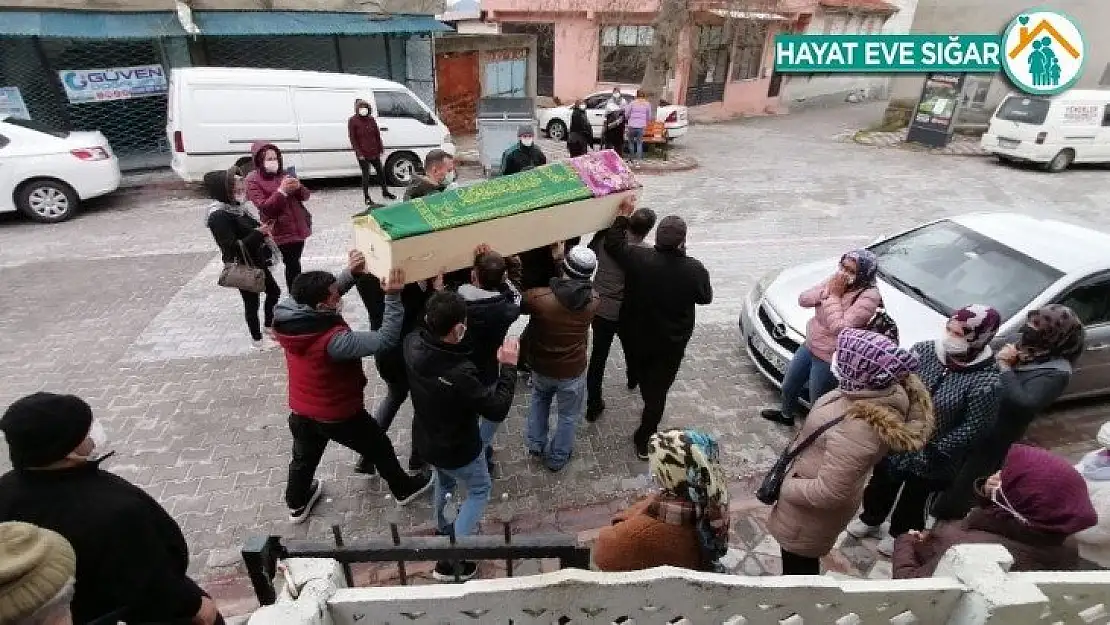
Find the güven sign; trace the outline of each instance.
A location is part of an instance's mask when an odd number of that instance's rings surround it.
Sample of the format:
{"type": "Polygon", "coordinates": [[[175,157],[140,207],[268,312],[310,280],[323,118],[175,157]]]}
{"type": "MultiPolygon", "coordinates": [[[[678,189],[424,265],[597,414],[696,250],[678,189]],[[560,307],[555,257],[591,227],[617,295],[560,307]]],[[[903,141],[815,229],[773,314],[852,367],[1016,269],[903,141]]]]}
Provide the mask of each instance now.
{"type": "Polygon", "coordinates": [[[167,82],[164,69],[159,64],[127,67],[102,69],[64,70],[58,73],[69,101],[75,104],[135,98],[165,94],[167,90],[167,82]]]}

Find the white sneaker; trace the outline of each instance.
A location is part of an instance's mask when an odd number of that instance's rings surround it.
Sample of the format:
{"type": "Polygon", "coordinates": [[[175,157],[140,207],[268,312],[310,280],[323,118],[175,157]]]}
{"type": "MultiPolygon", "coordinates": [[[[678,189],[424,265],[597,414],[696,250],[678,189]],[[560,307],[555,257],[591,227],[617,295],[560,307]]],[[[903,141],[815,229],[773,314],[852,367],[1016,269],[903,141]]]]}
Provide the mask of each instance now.
{"type": "Polygon", "coordinates": [[[868,525],[858,518],[851,521],[846,528],[848,534],[858,539],[870,537],[878,537],[882,526],[876,526],[868,525]]]}
{"type": "Polygon", "coordinates": [[[876,548],[877,553],[885,557],[889,558],[892,556],[894,549],[895,541],[894,537],[887,535],[879,542],[876,548]]]}

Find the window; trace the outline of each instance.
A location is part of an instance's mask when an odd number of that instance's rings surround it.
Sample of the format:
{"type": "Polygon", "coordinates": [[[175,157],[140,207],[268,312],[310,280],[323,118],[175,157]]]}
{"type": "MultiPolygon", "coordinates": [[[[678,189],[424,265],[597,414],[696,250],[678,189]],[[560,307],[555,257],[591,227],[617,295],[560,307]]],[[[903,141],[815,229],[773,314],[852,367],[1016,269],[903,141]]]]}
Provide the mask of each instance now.
{"type": "Polygon", "coordinates": [[[992,239],[951,221],[941,221],[917,229],[870,247],[878,257],[881,277],[895,288],[946,316],[969,302],[990,302],[999,312],[1004,321],[1010,318],[1062,276],[1061,272],[992,239]]]}
{"type": "Polygon", "coordinates": [[[1086,326],[1110,323],[1110,277],[1104,276],[1101,278],[1097,278],[1079,286],[1068,293],[1061,303],[1072,309],[1086,326]]]}
{"type": "Polygon", "coordinates": [[[1050,103],[1049,99],[1018,96],[1009,96],[998,110],[996,117],[1001,120],[1020,122],[1038,125],[1044,122],[1048,114],[1050,103]]]}
{"type": "Polygon", "coordinates": [[[642,81],[655,32],[651,26],[606,26],[601,29],[600,38],[599,80],[605,82],[628,83],[638,83],[642,81]]]}
{"type": "Polygon", "coordinates": [[[11,125],[60,138],[65,138],[69,136],[69,131],[61,130],[40,122],[31,120],[12,117],[7,117],[4,122],[11,125]]]}
{"type": "Polygon", "coordinates": [[[768,24],[749,20],[738,23],[732,73],[732,81],[756,79],[760,77],[768,31],[768,24]]]}
{"type": "Polygon", "coordinates": [[[434,120],[428,112],[408,93],[399,91],[374,91],[374,97],[377,107],[377,116],[384,118],[407,118],[416,120],[428,125],[434,125],[434,120]]]}

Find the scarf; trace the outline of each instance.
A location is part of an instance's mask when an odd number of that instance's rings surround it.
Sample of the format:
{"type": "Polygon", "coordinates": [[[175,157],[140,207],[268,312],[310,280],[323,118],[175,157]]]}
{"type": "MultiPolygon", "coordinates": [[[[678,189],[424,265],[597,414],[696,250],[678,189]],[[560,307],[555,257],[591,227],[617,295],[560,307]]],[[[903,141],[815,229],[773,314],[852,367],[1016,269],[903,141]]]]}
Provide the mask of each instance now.
{"type": "Polygon", "coordinates": [[[841,259],[841,264],[845,260],[851,260],[855,261],[857,268],[855,281],[848,287],[851,291],[861,289],[874,285],[879,268],[877,256],[868,249],[859,249],[844,254],[841,259]]]}
{"type": "Polygon", "coordinates": [[[952,314],[948,322],[959,326],[968,345],[968,351],[964,354],[953,355],[944,350],[941,340],[936,343],[938,355],[947,368],[954,370],[962,370],[978,364],[990,357],[993,353],[989,344],[994,338],[1001,324],[1000,314],[994,308],[984,305],[974,304],[959,309],[952,314]]]}
{"type": "Polygon", "coordinates": [[[648,444],[649,465],[653,476],[664,490],[658,501],[649,507],[649,513],[662,522],[678,525],[688,525],[696,528],[704,562],[708,571],[725,572],[719,561],[728,551],[729,515],[727,481],[719,460],[719,448],[713,436],[694,430],[671,430],[653,435],[648,444]]]}
{"type": "Polygon", "coordinates": [[[833,356],[831,367],[833,374],[837,379],[841,389],[848,392],[886,389],[903,380],[917,369],[920,360],[915,354],[901,348],[887,337],[870,331],[852,328],[846,328],[838,335],[836,351],[833,356]]]}
{"type": "Polygon", "coordinates": [[[1029,312],[1026,326],[1021,329],[1021,334],[1017,346],[1019,364],[1041,363],[1056,359],[1064,359],[1074,363],[1084,351],[1086,338],[1084,326],[1075,313],[1065,305],[1051,304],[1029,312]]]}

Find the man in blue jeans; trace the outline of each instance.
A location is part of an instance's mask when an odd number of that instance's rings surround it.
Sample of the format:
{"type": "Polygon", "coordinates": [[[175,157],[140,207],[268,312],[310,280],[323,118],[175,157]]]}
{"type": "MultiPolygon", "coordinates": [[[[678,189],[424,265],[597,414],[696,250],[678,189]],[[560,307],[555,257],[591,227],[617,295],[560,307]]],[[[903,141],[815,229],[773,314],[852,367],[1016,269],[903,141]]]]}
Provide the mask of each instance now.
{"type": "Polygon", "coordinates": [[[595,252],[584,246],[575,246],[567,252],[561,264],[562,277],[551,280],[549,286],[530,289],[523,294],[522,312],[530,316],[524,335],[526,357],[533,371],[533,387],[526,429],[526,443],[530,455],[543,459],[544,467],[553,472],[561,471],[568,463],[574,447],[576,427],[585,409],[588,332],[599,304],[599,298],[593,289],[591,280],[597,264],[595,252]],[[557,400],[558,414],[554,432],[549,439],[551,402],[557,400]]]}
{"type": "MultiPolygon", "coordinates": [[[[404,355],[414,411],[413,445],[420,457],[435,469],[434,517],[439,533],[462,537],[474,534],[489,499],[491,484],[479,427],[480,417],[496,423],[503,421],[509,411],[515,389],[518,342],[514,339],[506,339],[497,353],[500,370],[496,385],[490,387],[482,383],[467,346],[461,342],[467,331],[466,301],[457,292],[440,290],[426,302],[424,326],[404,339],[404,355]],[[448,495],[459,482],[465,490],[466,497],[453,524],[449,524],[444,514],[448,495]]],[[[450,561],[440,561],[434,569],[433,578],[443,581],[454,580],[456,570],[450,561]]],[[[476,562],[459,562],[459,579],[471,579],[477,571],[476,562]]]]}

